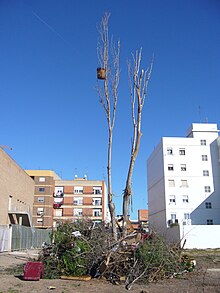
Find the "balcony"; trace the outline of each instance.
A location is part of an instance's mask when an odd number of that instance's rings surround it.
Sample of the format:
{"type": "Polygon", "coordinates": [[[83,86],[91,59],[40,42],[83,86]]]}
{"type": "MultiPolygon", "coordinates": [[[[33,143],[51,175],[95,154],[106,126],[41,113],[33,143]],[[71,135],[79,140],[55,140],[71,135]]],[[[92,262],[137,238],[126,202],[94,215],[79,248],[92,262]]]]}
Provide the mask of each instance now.
{"type": "Polygon", "coordinates": [[[63,198],[64,197],[64,193],[63,192],[61,193],[54,193],[54,197],[57,198],[63,198]]]}
{"type": "Polygon", "coordinates": [[[54,203],[53,206],[54,209],[60,208],[63,204],[63,202],[58,202],[60,203],[54,203]]]}

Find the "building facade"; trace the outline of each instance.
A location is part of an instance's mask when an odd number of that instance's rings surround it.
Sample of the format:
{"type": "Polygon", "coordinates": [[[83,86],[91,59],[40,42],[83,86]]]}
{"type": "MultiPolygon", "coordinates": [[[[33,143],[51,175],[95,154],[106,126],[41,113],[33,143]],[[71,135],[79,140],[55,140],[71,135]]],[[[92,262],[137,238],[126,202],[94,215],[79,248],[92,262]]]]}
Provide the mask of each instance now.
{"type": "Polygon", "coordinates": [[[53,208],[54,198],[55,180],[62,180],[54,171],[48,170],[25,170],[28,175],[32,178],[35,186],[34,189],[33,216],[32,214],[33,226],[37,228],[51,228],[53,224],[53,208]]]}
{"type": "Polygon", "coordinates": [[[217,124],[211,124],[193,123],[187,133],[187,137],[163,137],[158,145],[152,153],[147,161],[148,198],[149,210],[149,222],[150,226],[164,234],[167,233],[167,228],[177,225],[181,226],[206,225],[220,225],[220,138],[218,134],[217,124]]]}
{"type": "Polygon", "coordinates": [[[54,226],[57,222],[61,221],[81,219],[83,216],[97,222],[104,221],[109,222],[109,214],[107,204],[107,196],[106,185],[104,181],[94,180],[89,180],[85,177],[83,178],[76,178],[73,180],[55,180],[55,188],[54,199],[53,208],[54,206],[53,216],[54,226]]]}
{"type": "Polygon", "coordinates": [[[26,170],[27,174],[34,180],[35,186],[35,190],[33,212],[33,226],[40,228],[50,228],[54,226],[59,222],[64,221],[72,221],[87,217],[92,220],[97,222],[100,221],[109,221],[109,214],[107,204],[107,194],[105,181],[99,180],[87,180],[87,178],[76,178],[73,180],[63,180],[54,172],[50,170],[26,170]]]}
{"type": "Polygon", "coordinates": [[[27,226],[32,226],[32,211],[34,196],[34,182],[14,160],[0,147],[0,196],[1,200],[0,211],[0,225],[4,225],[17,224],[27,226]]]}

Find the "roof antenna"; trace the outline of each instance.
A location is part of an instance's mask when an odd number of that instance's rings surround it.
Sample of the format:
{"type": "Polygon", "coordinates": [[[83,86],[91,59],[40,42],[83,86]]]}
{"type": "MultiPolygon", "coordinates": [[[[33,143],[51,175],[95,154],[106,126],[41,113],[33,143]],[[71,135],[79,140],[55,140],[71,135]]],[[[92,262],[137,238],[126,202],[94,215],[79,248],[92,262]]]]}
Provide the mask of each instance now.
{"type": "Polygon", "coordinates": [[[201,122],[201,106],[199,104],[198,108],[199,120],[200,124],[201,122]]]}
{"type": "Polygon", "coordinates": [[[78,177],[77,172],[77,168],[75,168],[75,174],[74,179],[77,179],[78,177]]]}

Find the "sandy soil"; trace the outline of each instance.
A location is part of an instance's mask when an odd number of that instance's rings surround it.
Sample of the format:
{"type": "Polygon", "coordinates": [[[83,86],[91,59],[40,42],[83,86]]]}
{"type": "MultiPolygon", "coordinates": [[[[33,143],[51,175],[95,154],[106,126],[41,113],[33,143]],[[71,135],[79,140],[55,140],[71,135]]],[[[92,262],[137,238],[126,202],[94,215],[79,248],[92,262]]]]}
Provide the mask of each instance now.
{"type": "MultiPolygon", "coordinates": [[[[37,257],[37,251],[25,251],[27,252],[20,253],[16,252],[8,254],[2,253],[0,255],[0,292],[16,293],[20,292],[25,293],[34,292],[42,292],[40,293],[48,292],[71,293],[69,292],[85,293],[95,292],[102,293],[118,293],[129,292],[125,289],[123,284],[119,285],[113,285],[103,280],[94,279],[90,281],[83,281],[61,280],[60,279],[52,280],[41,279],[40,281],[23,281],[13,271],[8,271],[7,269],[19,264],[24,264],[32,258],[32,259],[37,257]]],[[[130,292],[139,293],[194,293],[215,293],[220,292],[220,251],[210,251],[212,252],[195,253],[195,258],[197,262],[196,269],[191,273],[184,274],[178,279],[175,278],[161,281],[154,284],[134,284],[130,290],[130,292]]]]}

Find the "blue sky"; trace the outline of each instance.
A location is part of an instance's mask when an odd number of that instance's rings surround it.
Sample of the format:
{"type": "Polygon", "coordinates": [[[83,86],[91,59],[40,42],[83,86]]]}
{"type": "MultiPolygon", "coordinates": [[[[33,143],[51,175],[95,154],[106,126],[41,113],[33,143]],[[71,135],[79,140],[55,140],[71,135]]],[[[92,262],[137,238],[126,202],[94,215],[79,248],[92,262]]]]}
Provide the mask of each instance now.
{"type": "Polygon", "coordinates": [[[138,209],[147,208],[146,160],[162,136],[183,136],[192,122],[204,122],[217,123],[220,128],[220,53],[220,2],[216,0],[114,0],[110,1],[98,0],[0,0],[0,83],[1,113],[0,117],[1,133],[0,145],[8,145],[14,149],[7,151],[23,169],[52,169],[64,179],[73,179],[76,172],[79,178],[87,173],[88,179],[106,179],[107,151],[107,126],[105,116],[96,91],[96,69],[98,65],[96,50],[98,36],[97,25],[106,10],[110,13],[110,31],[116,40],[120,38],[121,44],[119,99],[113,142],[113,158],[112,165],[114,198],[117,213],[121,213],[121,200],[126,178],[129,160],[132,130],[127,72],[127,61],[136,49],[143,48],[142,67],[147,68],[154,53],[154,66],[143,114],[141,147],[134,171],[133,182],[133,209],[132,218],[136,218],[138,209]]]}

